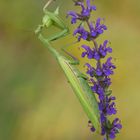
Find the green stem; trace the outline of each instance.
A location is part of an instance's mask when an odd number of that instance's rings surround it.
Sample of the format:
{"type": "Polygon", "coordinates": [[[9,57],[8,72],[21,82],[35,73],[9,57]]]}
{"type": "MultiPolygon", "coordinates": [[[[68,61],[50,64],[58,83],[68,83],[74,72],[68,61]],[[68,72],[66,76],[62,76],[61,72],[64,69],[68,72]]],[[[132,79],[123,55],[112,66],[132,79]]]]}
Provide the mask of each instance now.
{"type": "Polygon", "coordinates": [[[110,135],[106,134],[106,140],[110,140],[109,136],[110,135]]]}

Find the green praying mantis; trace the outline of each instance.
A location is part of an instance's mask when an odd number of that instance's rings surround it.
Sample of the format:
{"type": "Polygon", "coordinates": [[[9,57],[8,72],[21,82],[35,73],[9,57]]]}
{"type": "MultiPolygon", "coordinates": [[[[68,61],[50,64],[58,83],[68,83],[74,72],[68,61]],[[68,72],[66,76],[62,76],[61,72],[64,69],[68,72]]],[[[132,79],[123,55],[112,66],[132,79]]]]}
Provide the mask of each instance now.
{"type": "Polygon", "coordinates": [[[63,21],[59,16],[59,8],[58,6],[54,12],[51,12],[47,10],[48,5],[54,0],[49,0],[43,9],[44,13],[42,24],[38,26],[38,27],[35,32],[41,41],[48,49],[56,59],[66,76],[75,94],[79,100],[83,108],[89,119],[92,123],[97,132],[100,132],[100,116],[99,112],[98,105],[96,98],[88,83],[87,77],[79,71],[79,69],[75,66],[79,64],[79,61],[75,59],[71,60],[66,57],[62,55],[55,49],[51,46],[51,42],[58,39],[63,37],[69,34],[69,30],[67,26],[65,25],[63,21]],[[62,31],[50,37],[46,38],[43,36],[42,31],[43,28],[48,28],[53,25],[57,27],[62,30],[62,31]]]}

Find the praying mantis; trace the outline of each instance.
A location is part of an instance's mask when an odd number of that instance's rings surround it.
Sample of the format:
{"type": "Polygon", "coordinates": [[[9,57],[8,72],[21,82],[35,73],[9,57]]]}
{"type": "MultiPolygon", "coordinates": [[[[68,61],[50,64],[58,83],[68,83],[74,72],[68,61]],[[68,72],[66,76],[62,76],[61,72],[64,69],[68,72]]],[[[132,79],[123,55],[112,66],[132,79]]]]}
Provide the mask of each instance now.
{"type": "Polygon", "coordinates": [[[58,39],[63,37],[69,34],[69,30],[67,26],[65,25],[63,21],[59,16],[59,8],[58,6],[54,12],[51,12],[47,10],[48,5],[54,0],[49,0],[43,9],[44,13],[42,24],[38,26],[38,27],[35,32],[38,37],[40,40],[52,54],[56,59],[66,76],[75,94],[79,100],[83,108],[89,119],[92,123],[97,132],[100,132],[100,115],[98,107],[98,103],[95,96],[88,83],[87,77],[79,71],[79,69],[75,66],[79,64],[79,61],[75,59],[71,60],[66,57],[62,55],[55,49],[51,46],[51,42],[58,39]],[[46,38],[43,36],[42,31],[43,28],[48,28],[53,25],[57,27],[62,30],[62,31],[50,37],[46,38]]]}

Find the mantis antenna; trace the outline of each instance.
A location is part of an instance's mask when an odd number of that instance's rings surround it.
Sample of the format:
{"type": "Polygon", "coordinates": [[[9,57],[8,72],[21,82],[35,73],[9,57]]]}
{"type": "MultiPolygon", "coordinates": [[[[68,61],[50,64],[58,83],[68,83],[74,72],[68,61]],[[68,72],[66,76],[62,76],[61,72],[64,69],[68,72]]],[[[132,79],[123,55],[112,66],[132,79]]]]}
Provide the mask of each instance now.
{"type": "Polygon", "coordinates": [[[54,1],[56,0],[49,0],[45,5],[43,8],[43,11],[45,11],[48,6],[54,1]]]}

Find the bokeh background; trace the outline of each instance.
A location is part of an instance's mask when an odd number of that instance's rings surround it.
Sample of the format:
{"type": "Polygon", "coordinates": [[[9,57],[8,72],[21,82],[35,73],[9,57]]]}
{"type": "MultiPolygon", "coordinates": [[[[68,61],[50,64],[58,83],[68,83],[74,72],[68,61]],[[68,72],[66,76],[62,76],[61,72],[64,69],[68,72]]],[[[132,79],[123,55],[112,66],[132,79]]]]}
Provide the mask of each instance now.
{"type": "MultiPolygon", "coordinates": [[[[102,138],[98,135],[93,135],[89,130],[87,123],[88,119],[81,107],[78,101],[66,79],[62,71],[59,67],[56,61],[48,51],[35,36],[34,31],[36,29],[37,25],[41,23],[41,19],[43,15],[42,8],[47,0],[2,0],[0,2],[0,140],[80,140],[101,140],[102,138]]],[[[112,76],[113,83],[112,87],[113,93],[117,98],[117,106],[118,112],[117,116],[121,118],[123,126],[121,133],[117,136],[116,140],[140,140],[140,90],[140,39],[140,0],[119,0],[115,1],[109,0],[94,0],[98,10],[94,13],[95,17],[105,17],[108,30],[99,40],[110,39],[113,50],[114,63],[118,66],[113,77],[112,76]]],[[[57,5],[60,5],[60,15],[68,26],[74,29],[70,24],[70,19],[65,18],[67,10],[75,9],[71,0],[59,0],[50,7],[50,10],[54,10],[57,5]]],[[[74,40],[71,34],[67,37],[53,44],[59,50],[63,46],[72,43],[74,40]]],[[[80,45],[76,44],[66,49],[79,59],[82,50],[77,49],[80,45]]],[[[86,60],[81,58],[81,70],[82,66],[86,60]]],[[[54,33],[53,29],[50,29],[49,33],[54,33]]]]}

